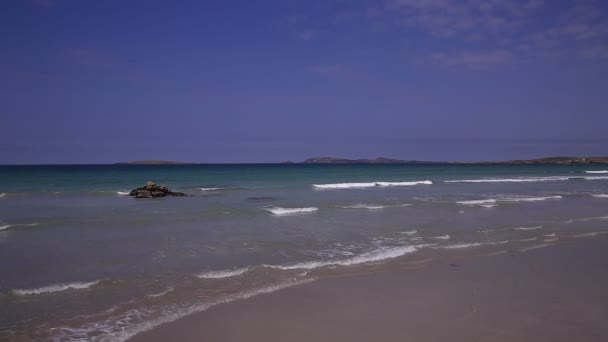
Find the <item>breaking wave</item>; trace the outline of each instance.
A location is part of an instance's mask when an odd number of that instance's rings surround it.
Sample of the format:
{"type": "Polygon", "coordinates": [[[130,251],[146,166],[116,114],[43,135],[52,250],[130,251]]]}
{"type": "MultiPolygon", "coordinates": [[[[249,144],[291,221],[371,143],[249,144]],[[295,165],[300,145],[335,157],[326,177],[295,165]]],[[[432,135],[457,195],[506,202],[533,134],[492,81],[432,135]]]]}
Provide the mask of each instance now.
{"type": "Polygon", "coordinates": [[[600,170],[598,171],[585,171],[585,173],[596,174],[604,174],[608,173],[608,170],[600,170]]]}
{"type": "Polygon", "coordinates": [[[297,263],[290,265],[264,265],[271,268],[275,268],[283,270],[309,269],[315,269],[327,266],[349,266],[395,258],[415,252],[422,246],[399,246],[401,247],[380,248],[351,258],[340,260],[313,261],[297,263]]]}
{"type": "Polygon", "coordinates": [[[448,240],[450,239],[450,235],[446,235],[448,234],[441,236],[431,237],[434,239],[444,240],[448,240]]]}
{"type": "Polygon", "coordinates": [[[319,210],[317,207],[312,207],[292,208],[274,207],[271,207],[267,208],[263,208],[261,209],[269,212],[275,215],[281,216],[284,215],[289,215],[305,213],[310,213],[315,212],[319,210]]]}
{"type": "Polygon", "coordinates": [[[99,280],[89,282],[80,282],[66,283],[56,284],[38,288],[30,289],[17,289],[11,291],[17,295],[37,295],[47,293],[62,292],[60,291],[72,290],[87,289],[99,283],[99,280]]]}
{"type": "Polygon", "coordinates": [[[484,200],[473,200],[461,201],[457,201],[457,203],[463,205],[476,206],[480,206],[488,208],[496,206],[497,199],[486,199],[484,200]]]}
{"type": "Polygon", "coordinates": [[[317,189],[349,189],[381,187],[402,186],[427,185],[431,185],[433,184],[429,179],[424,181],[397,182],[373,182],[351,183],[341,183],[319,184],[313,184],[313,187],[317,189]]]}
{"type": "Polygon", "coordinates": [[[147,297],[149,297],[154,298],[163,296],[174,291],[175,290],[174,287],[170,287],[165,290],[161,292],[157,293],[152,293],[147,295],[147,297]]]}
{"type": "Polygon", "coordinates": [[[600,198],[608,198],[608,194],[596,194],[592,195],[593,197],[600,198]]]}
{"type": "Polygon", "coordinates": [[[402,204],[388,205],[384,205],[366,204],[361,203],[352,205],[344,206],[340,206],[340,208],[349,209],[364,209],[375,210],[387,208],[392,208],[409,206],[412,204],[402,204]]]}
{"type": "Polygon", "coordinates": [[[116,191],[116,194],[120,196],[123,196],[130,195],[130,192],[116,191]]]}
{"type": "Polygon", "coordinates": [[[194,313],[204,311],[216,305],[228,303],[238,300],[247,299],[259,295],[275,292],[286,288],[304,284],[314,281],[316,279],[303,279],[270,286],[262,287],[245,292],[227,296],[223,298],[214,301],[194,304],[178,308],[170,308],[155,318],[146,321],[146,317],[150,315],[150,312],[141,310],[134,309],[117,316],[111,317],[104,321],[90,323],[78,328],[66,327],[61,327],[52,329],[56,332],[53,340],[68,341],[101,341],[124,342],[135,335],[154,328],[162,324],[171,322],[194,313]]]}
{"type": "Polygon", "coordinates": [[[22,224],[12,224],[0,225],[0,230],[5,230],[14,227],[32,227],[37,226],[40,224],[35,222],[36,223],[22,224]]]}
{"type": "Polygon", "coordinates": [[[212,271],[205,272],[197,274],[196,277],[203,279],[219,279],[232,277],[244,274],[250,270],[250,267],[243,267],[245,268],[232,269],[228,270],[212,271]]]}

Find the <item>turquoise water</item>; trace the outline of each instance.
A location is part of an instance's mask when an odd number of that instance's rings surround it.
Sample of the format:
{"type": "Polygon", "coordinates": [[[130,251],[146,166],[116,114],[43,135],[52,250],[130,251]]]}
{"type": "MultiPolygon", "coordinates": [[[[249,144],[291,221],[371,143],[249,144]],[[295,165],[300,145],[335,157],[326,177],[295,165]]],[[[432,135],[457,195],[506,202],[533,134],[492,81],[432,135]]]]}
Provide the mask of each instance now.
{"type": "Polygon", "coordinates": [[[138,165],[0,166],[0,261],[0,306],[0,338],[11,340],[122,341],[137,332],[222,302],[246,297],[330,275],[336,275],[396,261],[448,257],[455,253],[524,252],[579,238],[590,238],[608,232],[608,166],[594,165],[559,166],[541,165],[294,165],[180,165],[160,166],[138,165]],[[188,194],[192,197],[137,200],[123,194],[151,180],[188,194]]]}

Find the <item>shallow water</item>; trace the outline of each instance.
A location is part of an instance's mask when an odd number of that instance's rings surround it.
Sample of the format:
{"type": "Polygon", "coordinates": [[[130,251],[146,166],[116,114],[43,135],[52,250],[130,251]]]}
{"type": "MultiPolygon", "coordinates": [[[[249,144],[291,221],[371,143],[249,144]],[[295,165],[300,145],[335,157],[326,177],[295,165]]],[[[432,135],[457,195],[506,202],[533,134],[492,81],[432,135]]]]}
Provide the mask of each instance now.
{"type": "Polygon", "coordinates": [[[122,341],[137,332],[210,306],[307,281],[324,274],[400,259],[425,257],[482,249],[489,253],[510,250],[523,252],[577,238],[591,238],[608,232],[608,176],[602,174],[608,167],[597,166],[429,165],[182,165],[160,166],[124,165],[95,165],[87,166],[0,166],[0,239],[0,293],[0,337],[15,340],[75,340],[122,341]],[[123,193],[150,180],[190,193],[193,197],[136,200],[123,193]]]}

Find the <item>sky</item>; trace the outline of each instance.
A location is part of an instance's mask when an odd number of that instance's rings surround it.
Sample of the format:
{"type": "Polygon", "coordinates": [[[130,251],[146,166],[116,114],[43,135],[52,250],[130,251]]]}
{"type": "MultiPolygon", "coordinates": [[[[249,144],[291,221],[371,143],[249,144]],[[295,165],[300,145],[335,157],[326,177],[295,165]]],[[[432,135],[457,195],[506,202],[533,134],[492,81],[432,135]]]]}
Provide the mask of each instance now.
{"type": "Polygon", "coordinates": [[[300,161],[312,157],[374,158],[380,156],[412,160],[501,160],[555,156],[608,156],[608,1],[580,0],[359,0],[162,1],[150,0],[1,0],[0,9],[0,164],[99,163],[152,159],[213,163],[300,161]]]}

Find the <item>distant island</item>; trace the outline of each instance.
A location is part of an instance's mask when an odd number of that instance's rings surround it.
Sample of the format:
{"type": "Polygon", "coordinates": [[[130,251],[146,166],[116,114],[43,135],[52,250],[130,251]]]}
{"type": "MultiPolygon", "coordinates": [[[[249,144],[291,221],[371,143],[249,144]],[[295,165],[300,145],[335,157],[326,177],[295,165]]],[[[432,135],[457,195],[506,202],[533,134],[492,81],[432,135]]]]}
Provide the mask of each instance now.
{"type": "MultiPolygon", "coordinates": [[[[289,160],[281,161],[280,164],[375,164],[491,164],[498,164],[529,165],[539,164],[552,165],[571,165],[604,164],[608,164],[608,157],[553,157],[533,159],[500,161],[436,161],[408,160],[380,157],[373,159],[352,159],[332,157],[316,157],[307,159],[301,162],[294,162],[289,160]]],[[[194,163],[173,161],[153,160],[142,160],[138,161],[132,161],[115,163],[115,165],[182,165],[203,164],[205,163],[194,163]]]]}
{"type": "Polygon", "coordinates": [[[133,165],[180,165],[191,164],[193,163],[181,162],[172,161],[154,160],[142,160],[140,161],[121,162],[115,164],[117,165],[126,165],[124,164],[133,165]]]}
{"type": "Polygon", "coordinates": [[[584,164],[608,164],[608,157],[554,157],[534,159],[524,160],[494,161],[430,161],[408,160],[404,160],[380,157],[373,159],[350,159],[331,157],[317,157],[304,160],[302,163],[307,164],[546,164],[561,165],[584,164]]]}

